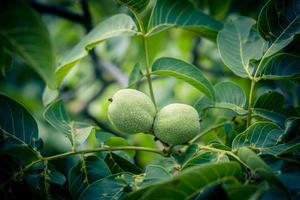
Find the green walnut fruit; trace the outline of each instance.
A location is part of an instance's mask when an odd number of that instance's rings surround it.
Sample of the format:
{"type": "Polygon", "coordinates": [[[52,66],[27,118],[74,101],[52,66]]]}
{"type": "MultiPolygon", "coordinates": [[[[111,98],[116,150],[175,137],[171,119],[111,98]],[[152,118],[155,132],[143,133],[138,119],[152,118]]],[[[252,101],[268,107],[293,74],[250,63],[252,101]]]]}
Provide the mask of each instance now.
{"type": "Polygon", "coordinates": [[[193,138],[198,134],[199,134],[200,128],[199,116],[196,110],[191,106],[184,104],[179,104],[171,104],[164,107],[157,113],[153,129],[155,136],[163,142],[172,145],[184,144],[193,138]]]}
{"type": "Polygon", "coordinates": [[[145,94],[139,91],[131,89],[123,89],[115,93],[111,99],[111,103],[108,108],[108,116],[110,120],[115,127],[115,128],[124,133],[132,134],[137,133],[143,132],[144,133],[149,132],[152,127],[154,119],[156,113],[156,109],[153,103],[149,97],[145,94]]]}

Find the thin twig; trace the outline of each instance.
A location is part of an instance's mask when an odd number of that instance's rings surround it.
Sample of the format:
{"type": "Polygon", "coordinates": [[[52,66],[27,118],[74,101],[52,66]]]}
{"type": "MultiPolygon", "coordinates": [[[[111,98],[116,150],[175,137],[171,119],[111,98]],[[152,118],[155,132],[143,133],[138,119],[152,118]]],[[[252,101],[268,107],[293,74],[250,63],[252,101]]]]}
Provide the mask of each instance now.
{"type": "Polygon", "coordinates": [[[83,17],[79,13],[75,13],[69,10],[62,6],[46,4],[34,1],[30,1],[31,6],[36,10],[41,13],[50,14],[58,16],[68,20],[82,24],[84,23],[83,17]]]}

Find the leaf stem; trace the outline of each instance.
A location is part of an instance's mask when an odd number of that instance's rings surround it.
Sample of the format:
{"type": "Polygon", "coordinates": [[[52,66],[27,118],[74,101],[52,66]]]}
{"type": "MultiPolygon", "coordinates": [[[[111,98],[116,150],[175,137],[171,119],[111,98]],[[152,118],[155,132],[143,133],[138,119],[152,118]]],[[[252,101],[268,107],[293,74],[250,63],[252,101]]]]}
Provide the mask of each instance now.
{"type": "Polygon", "coordinates": [[[161,151],[160,150],[151,148],[134,146],[124,146],[120,147],[103,147],[91,149],[80,150],[76,151],[72,151],[56,155],[42,158],[45,160],[52,160],[59,159],[73,155],[80,154],[84,154],[97,152],[106,151],[112,151],[129,150],[146,151],[156,153],[165,156],[165,154],[161,151]]]}
{"type": "MultiPolygon", "coordinates": [[[[40,155],[39,159],[34,161],[27,165],[19,171],[13,175],[14,176],[9,179],[11,180],[17,177],[21,174],[26,172],[28,170],[33,166],[38,163],[43,161],[44,163],[48,163],[48,161],[53,160],[60,159],[73,155],[80,154],[84,155],[83,154],[98,152],[105,151],[113,151],[128,150],[145,151],[154,153],[159,154],[163,156],[167,156],[166,155],[164,152],[157,149],[150,148],[146,147],[130,146],[114,147],[109,147],[105,146],[107,147],[102,147],[91,149],[82,150],[66,152],[61,154],[56,155],[47,157],[41,157],[40,155]]],[[[7,183],[7,182],[0,184],[1,187],[7,183]]]]}
{"type": "Polygon", "coordinates": [[[254,78],[251,80],[251,84],[250,91],[248,101],[248,112],[247,119],[247,123],[246,127],[249,127],[251,123],[252,107],[254,91],[256,82],[254,78]]]}
{"type": "Polygon", "coordinates": [[[143,33],[142,37],[144,49],[145,58],[145,62],[146,76],[149,88],[151,98],[156,108],[156,104],[153,90],[151,77],[150,72],[149,60],[148,45],[147,37],[143,33]]]}
{"type": "Polygon", "coordinates": [[[139,15],[132,11],[132,12],[135,17],[139,27],[141,34],[144,50],[144,58],[146,73],[145,75],[148,83],[150,94],[151,99],[155,106],[155,108],[157,108],[154,95],[152,83],[150,71],[149,54],[148,50],[148,46],[147,35],[144,29],[144,27],[143,22],[139,15]]]}
{"type": "Polygon", "coordinates": [[[209,128],[203,131],[193,138],[189,143],[193,143],[195,142],[204,135],[210,132],[223,126],[230,121],[227,121],[217,124],[216,125],[209,128]]]}
{"type": "Polygon", "coordinates": [[[233,152],[224,150],[218,149],[211,147],[202,145],[198,145],[198,149],[200,150],[213,151],[211,152],[223,153],[228,155],[232,157],[242,164],[247,168],[249,169],[251,168],[236,155],[233,152]]]}
{"type": "Polygon", "coordinates": [[[46,196],[46,199],[49,200],[51,199],[49,191],[50,187],[50,185],[48,181],[49,181],[48,168],[48,160],[44,160],[44,164],[45,166],[43,172],[44,180],[44,184],[46,196]]]}

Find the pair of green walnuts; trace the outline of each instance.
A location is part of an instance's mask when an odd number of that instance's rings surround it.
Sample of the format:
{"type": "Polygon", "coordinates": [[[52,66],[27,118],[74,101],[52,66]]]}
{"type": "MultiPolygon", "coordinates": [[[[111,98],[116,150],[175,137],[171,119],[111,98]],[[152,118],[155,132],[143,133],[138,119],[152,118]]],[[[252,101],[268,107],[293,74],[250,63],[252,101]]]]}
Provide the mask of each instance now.
{"type": "Polygon", "coordinates": [[[115,128],[124,133],[132,134],[141,132],[146,133],[153,132],[156,137],[163,142],[172,145],[184,144],[193,138],[199,133],[200,127],[199,116],[196,110],[191,106],[184,104],[179,104],[177,103],[168,105],[164,107],[158,112],[156,112],[156,108],[150,98],[145,94],[139,91],[131,89],[123,89],[114,94],[110,100],[111,102],[108,109],[108,115],[109,119],[115,127],[115,128]]]}

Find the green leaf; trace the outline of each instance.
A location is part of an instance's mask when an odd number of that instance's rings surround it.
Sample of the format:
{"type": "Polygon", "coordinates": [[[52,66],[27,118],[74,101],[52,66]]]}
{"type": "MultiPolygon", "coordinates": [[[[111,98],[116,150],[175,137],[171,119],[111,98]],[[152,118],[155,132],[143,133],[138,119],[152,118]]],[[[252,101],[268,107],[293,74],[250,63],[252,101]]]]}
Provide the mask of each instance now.
{"type": "Polygon", "coordinates": [[[233,149],[237,149],[244,146],[259,150],[264,148],[267,147],[271,147],[276,145],[280,143],[281,142],[284,131],[284,130],[280,128],[280,127],[273,123],[267,122],[259,122],[252,124],[247,130],[240,134],[233,140],[232,147],[233,149]]]}
{"type": "Polygon", "coordinates": [[[38,142],[38,128],[37,124],[35,120],[32,116],[23,106],[12,99],[6,96],[0,94],[0,134],[4,136],[5,142],[5,147],[8,148],[8,147],[21,144],[26,146],[27,145],[34,147],[36,146],[36,142],[38,142]]]}
{"type": "Polygon", "coordinates": [[[167,57],[163,57],[158,59],[153,63],[152,68],[152,74],[165,75],[172,76],[182,80],[194,86],[194,87],[198,89],[210,98],[214,99],[214,92],[213,88],[211,84],[208,80],[198,68],[184,61],[178,59],[167,57]]]}
{"type": "Polygon", "coordinates": [[[261,58],[264,50],[265,42],[252,28],[255,23],[255,20],[245,17],[239,17],[235,18],[230,18],[227,22],[222,30],[218,33],[217,42],[219,51],[222,59],[226,66],[237,75],[241,77],[252,77],[252,71],[251,67],[250,62],[253,59],[257,60],[261,58]]]}
{"type": "Polygon", "coordinates": [[[87,189],[83,191],[79,198],[81,200],[99,199],[104,200],[111,200],[120,199],[126,192],[126,190],[129,186],[133,180],[133,178],[131,174],[127,173],[121,173],[119,174],[113,175],[99,180],[90,185],[87,189]]]}
{"type": "Polygon", "coordinates": [[[118,3],[125,6],[133,12],[133,13],[138,14],[142,12],[147,6],[148,5],[150,0],[116,0],[118,3]]]}
{"type": "Polygon", "coordinates": [[[240,159],[248,165],[252,171],[253,171],[262,178],[266,179],[271,185],[276,185],[280,187],[282,187],[282,185],[275,175],[274,174],[271,168],[258,156],[252,151],[246,147],[243,147],[238,149],[238,153],[237,153],[240,159]]]}
{"type": "Polygon", "coordinates": [[[293,79],[300,78],[300,57],[290,54],[285,53],[281,53],[273,56],[267,59],[266,60],[261,71],[259,71],[257,77],[261,79],[269,79],[273,80],[288,79],[293,79]]]}
{"type": "Polygon", "coordinates": [[[49,182],[59,185],[63,185],[66,181],[66,177],[61,173],[57,171],[53,165],[48,165],[48,170],[49,182]]]}
{"type": "Polygon", "coordinates": [[[71,120],[64,106],[64,104],[62,100],[58,100],[48,105],[44,113],[44,117],[47,121],[50,124],[55,128],[70,137],[71,137],[71,128],[70,126],[71,120]]]}
{"type": "Polygon", "coordinates": [[[225,155],[224,154],[220,154],[213,152],[208,152],[204,151],[199,153],[190,159],[182,166],[182,170],[188,169],[189,168],[195,166],[201,165],[207,163],[216,163],[229,162],[229,158],[225,155]]]}
{"type": "Polygon", "coordinates": [[[236,84],[232,82],[227,81],[225,82],[221,82],[214,86],[216,96],[215,105],[216,107],[220,107],[230,109],[242,115],[248,113],[245,109],[246,101],[246,96],[244,91],[236,84]]]}
{"type": "Polygon", "coordinates": [[[59,91],[55,89],[50,89],[49,87],[45,87],[43,93],[42,97],[43,105],[46,106],[53,102],[57,99],[59,95],[59,91]]]}
{"type": "MultiPolygon", "coordinates": [[[[22,144],[15,146],[17,145],[13,145],[9,144],[7,145],[5,145],[4,148],[0,147],[0,154],[8,155],[9,156],[15,158],[19,161],[22,166],[25,166],[33,162],[38,160],[39,158],[36,151],[28,146],[29,145],[22,144]]],[[[1,134],[1,129],[0,132],[1,134]]]]}
{"type": "Polygon", "coordinates": [[[204,164],[200,166],[192,167],[184,171],[169,181],[162,183],[150,186],[132,193],[124,198],[128,200],[133,200],[137,199],[141,200],[146,199],[170,199],[175,200],[190,199],[197,194],[202,191],[206,187],[222,182],[226,180],[234,180],[241,178],[241,170],[240,165],[234,162],[227,162],[229,163],[208,164],[204,164]]]}
{"type": "Polygon", "coordinates": [[[176,151],[174,149],[173,152],[171,154],[172,157],[176,160],[178,164],[182,165],[188,160],[196,154],[197,154],[198,150],[198,145],[196,144],[191,144],[185,149],[186,148],[181,148],[176,151]]]}
{"type": "Polygon", "coordinates": [[[22,58],[24,62],[34,69],[47,83],[50,88],[55,88],[55,79],[54,75],[55,67],[55,60],[52,45],[50,41],[49,34],[45,25],[38,14],[31,9],[24,1],[11,0],[2,2],[1,1],[0,14],[0,35],[1,41],[0,43],[4,43],[7,48],[12,52],[16,54],[22,58]]]}
{"type": "Polygon", "coordinates": [[[287,1],[281,0],[269,0],[262,9],[259,16],[258,21],[257,27],[259,32],[263,38],[269,42],[269,45],[264,54],[264,57],[267,57],[277,52],[287,45],[293,40],[294,36],[300,32],[300,25],[299,27],[300,19],[300,2],[297,0],[291,0],[287,1]]]}
{"type": "Polygon", "coordinates": [[[142,188],[159,183],[171,179],[172,175],[168,173],[166,169],[160,166],[156,165],[148,165],[146,168],[145,172],[145,176],[142,183],[141,183],[140,187],[142,188]]]}
{"type": "Polygon", "coordinates": [[[228,195],[230,200],[234,200],[249,199],[255,199],[259,196],[264,192],[269,189],[268,186],[269,188],[268,183],[267,185],[265,181],[265,184],[253,185],[245,185],[239,184],[231,186],[232,185],[226,186],[226,191],[228,195]]]}
{"type": "Polygon", "coordinates": [[[148,35],[152,35],[166,29],[173,27],[181,27],[188,30],[195,32],[203,36],[211,39],[215,39],[218,31],[222,28],[222,24],[211,17],[196,9],[190,2],[183,0],[161,0],[156,2],[156,4],[152,12],[150,20],[148,26],[148,35]]]}
{"type": "Polygon", "coordinates": [[[136,26],[132,18],[127,15],[123,14],[119,14],[111,17],[107,19],[99,24],[88,34],[72,49],[68,55],[64,57],[60,63],[59,67],[56,72],[56,82],[59,86],[63,80],[66,76],[77,63],[83,58],[88,55],[88,51],[95,47],[97,45],[105,40],[113,37],[122,36],[131,36],[136,34],[136,26]]]}
{"type": "Polygon", "coordinates": [[[288,142],[284,143],[274,146],[264,148],[260,149],[261,154],[268,155],[273,155],[277,156],[294,152],[300,149],[300,137],[298,137],[288,142]]]}
{"type": "Polygon", "coordinates": [[[114,136],[113,134],[108,132],[97,130],[96,131],[96,136],[97,140],[101,143],[99,144],[103,144],[112,137],[114,136]]]}
{"type": "MultiPolygon", "coordinates": [[[[118,147],[125,146],[129,146],[129,144],[127,140],[123,138],[119,137],[110,137],[104,144],[111,147],[118,147]]],[[[122,151],[118,151],[120,152],[115,151],[114,153],[118,154],[122,156],[125,156],[125,158],[130,159],[134,157],[135,153],[135,151],[133,150],[126,150],[122,151]]]]}
{"type": "Polygon", "coordinates": [[[47,121],[50,124],[59,131],[68,136],[69,140],[73,143],[77,145],[79,145],[83,144],[91,133],[94,133],[95,129],[95,127],[85,123],[72,121],[64,106],[64,102],[60,99],[53,102],[49,105],[47,107],[44,113],[44,117],[47,121]],[[73,139],[72,135],[74,135],[75,142],[73,139]]]}
{"type": "Polygon", "coordinates": [[[105,161],[109,167],[112,173],[114,174],[122,172],[129,172],[135,174],[139,174],[143,172],[143,170],[139,167],[135,165],[126,159],[114,153],[109,152],[106,156],[105,159],[105,161]]]}
{"type": "Polygon", "coordinates": [[[83,190],[94,182],[107,176],[111,174],[110,170],[104,161],[95,156],[91,156],[84,158],[80,159],[79,163],[72,168],[69,172],[68,177],[69,185],[69,189],[74,199],[78,199],[79,196],[83,190]]]}
{"type": "Polygon", "coordinates": [[[139,63],[138,63],[136,64],[135,64],[131,72],[129,77],[128,86],[129,88],[132,87],[139,81],[143,78],[143,73],[142,75],[141,67],[139,63]]]}
{"type": "Polygon", "coordinates": [[[282,113],[283,111],[284,97],[279,93],[274,91],[270,91],[270,92],[265,93],[262,95],[255,101],[254,106],[253,113],[259,116],[277,123],[282,127],[284,127],[285,117],[282,113]]]}

